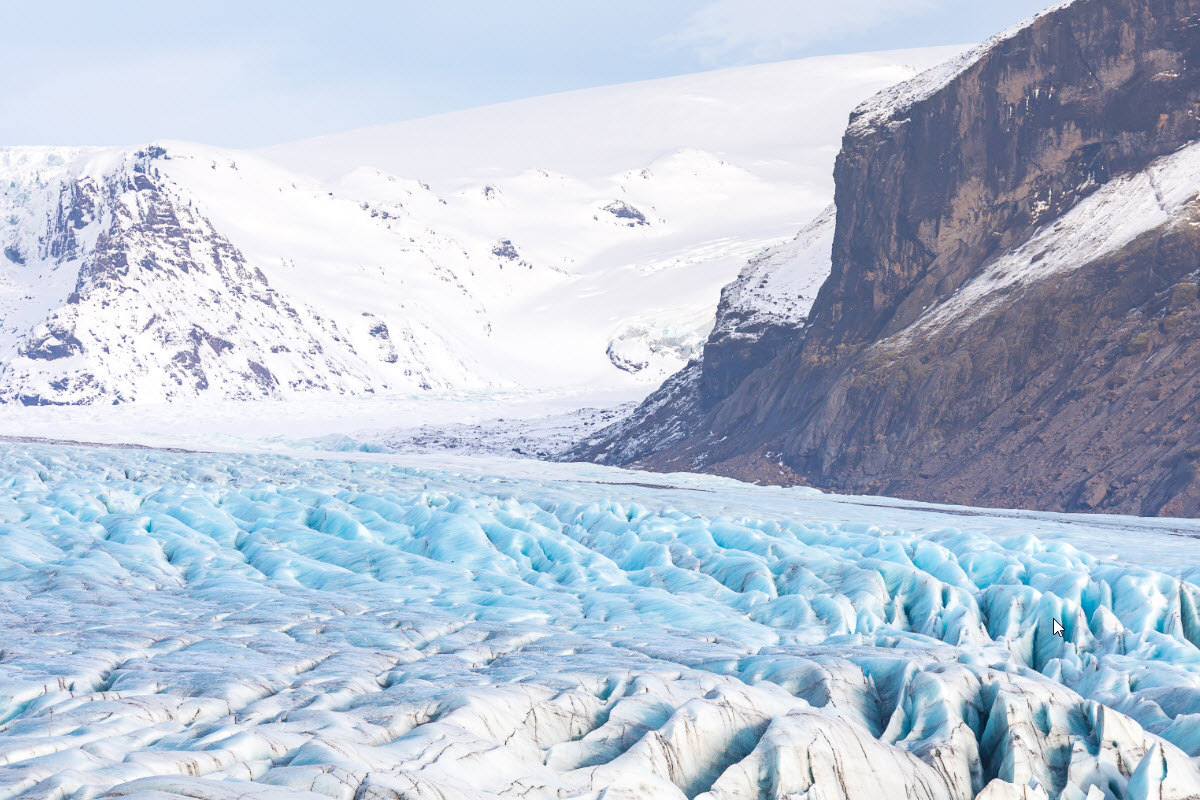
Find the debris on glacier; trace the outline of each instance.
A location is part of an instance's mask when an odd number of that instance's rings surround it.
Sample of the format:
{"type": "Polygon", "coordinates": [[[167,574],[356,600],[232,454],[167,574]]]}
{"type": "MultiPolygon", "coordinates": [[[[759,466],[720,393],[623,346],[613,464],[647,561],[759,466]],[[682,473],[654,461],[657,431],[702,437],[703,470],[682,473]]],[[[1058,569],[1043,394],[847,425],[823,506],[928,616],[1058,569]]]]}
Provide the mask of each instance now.
{"type": "Polygon", "coordinates": [[[365,444],[352,437],[326,437],[310,440],[320,450],[357,450],[411,454],[457,453],[554,460],[580,440],[628,416],[637,406],[637,402],[626,402],[614,407],[600,408],[584,408],[529,418],[503,417],[471,423],[428,424],[407,428],[372,432],[362,435],[368,440],[365,444]]]}

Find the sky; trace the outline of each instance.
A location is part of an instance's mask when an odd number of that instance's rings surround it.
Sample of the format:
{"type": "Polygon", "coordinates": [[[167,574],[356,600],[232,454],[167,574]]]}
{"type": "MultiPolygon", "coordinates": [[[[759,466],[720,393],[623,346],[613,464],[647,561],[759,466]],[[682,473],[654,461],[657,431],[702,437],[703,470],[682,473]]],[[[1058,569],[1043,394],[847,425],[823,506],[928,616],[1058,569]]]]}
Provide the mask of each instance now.
{"type": "Polygon", "coordinates": [[[231,147],[257,147],[543,94],[749,64],[829,54],[976,42],[1050,5],[1049,0],[341,0],[217,0],[166,2],[159,0],[0,0],[0,75],[0,144],[136,144],[158,139],[180,139],[231,147]]]}

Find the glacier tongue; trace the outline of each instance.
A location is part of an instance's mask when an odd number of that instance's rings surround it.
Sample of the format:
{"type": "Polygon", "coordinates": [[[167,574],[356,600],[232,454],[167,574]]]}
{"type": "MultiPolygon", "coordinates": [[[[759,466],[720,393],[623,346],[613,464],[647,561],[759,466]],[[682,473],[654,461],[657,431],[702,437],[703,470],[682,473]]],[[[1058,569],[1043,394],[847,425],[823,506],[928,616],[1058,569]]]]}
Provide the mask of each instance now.
{"type": "Polygon", "coordinates": [[[0,798],[388,799],[403,798],[987,798],[1186,798],[1200,794],[1200,570],[1182,563],[1183,578],[1029,533],[1060,523],[842,504],[810,492],[759,489],[703,478],[656,489],[621,471],[525,465],[526,477],[479,477],[374,458],[311,460],[281,456],[193,454],[23,445],[0,451],[0,798]],[[1066,626],[1063,638],[1050,635],[1053,618],[1066,626]]]}

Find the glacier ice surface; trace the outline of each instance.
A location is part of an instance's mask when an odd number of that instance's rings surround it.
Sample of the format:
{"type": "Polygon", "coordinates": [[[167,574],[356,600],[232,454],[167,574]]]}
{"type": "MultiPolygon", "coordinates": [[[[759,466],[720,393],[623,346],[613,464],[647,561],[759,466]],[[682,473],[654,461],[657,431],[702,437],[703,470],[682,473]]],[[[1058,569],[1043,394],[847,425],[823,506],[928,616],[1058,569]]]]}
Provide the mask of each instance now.
{"type": "Polygon", "coordinates": [[[594,467],[467,462],[490,475],[370,454],[321,458],[92,449],[30,444],[0,449],[0,798],[179,800],[542,798],[642,799],[1019,798],[1184,798],[1200,796],[1200,547],[1183,523],[971,511],[749,486],[716,478],[648,476],[594,467]],[[1050,635],[1053,618],[1066,626],[1063,638],[1050,635]]]}

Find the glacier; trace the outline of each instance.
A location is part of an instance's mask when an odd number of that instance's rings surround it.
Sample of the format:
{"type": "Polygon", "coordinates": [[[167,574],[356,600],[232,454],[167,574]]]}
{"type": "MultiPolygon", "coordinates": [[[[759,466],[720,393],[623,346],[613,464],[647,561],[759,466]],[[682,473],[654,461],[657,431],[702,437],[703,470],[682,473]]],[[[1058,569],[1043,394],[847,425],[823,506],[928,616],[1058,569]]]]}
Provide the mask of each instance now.
{"type": "Polygon", "coordinates": [[[483,798],[807,798],[1185,798],[1200,795],[1200,529],[1187,521],[983,511],[756,486],[700,475],[650,475],[601,467],[470,458],[345,454],[208,453],[72,447],[9,440],[0,451],[0,798],[215,800],[483,798]]]}

